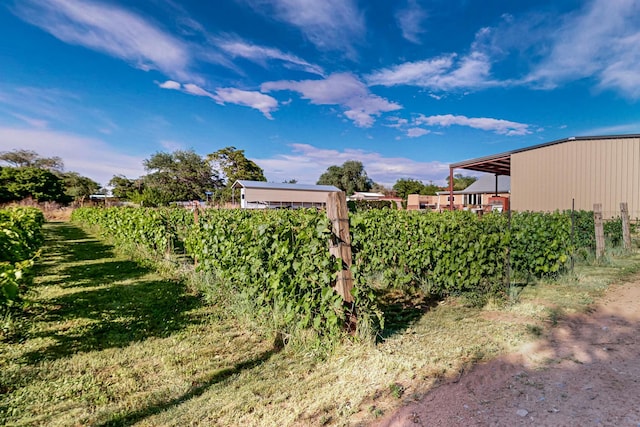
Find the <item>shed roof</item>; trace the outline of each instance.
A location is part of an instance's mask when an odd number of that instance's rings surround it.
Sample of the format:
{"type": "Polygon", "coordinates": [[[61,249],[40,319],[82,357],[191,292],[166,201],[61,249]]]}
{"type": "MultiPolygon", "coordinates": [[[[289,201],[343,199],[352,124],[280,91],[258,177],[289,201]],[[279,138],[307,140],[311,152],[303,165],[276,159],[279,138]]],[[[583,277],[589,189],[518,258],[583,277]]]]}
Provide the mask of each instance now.
{"type": "Polygon", "coordinates": [[[450,169],[464,169],[501,175],[510,175],[511,155],[518,153],[554,145],[565,143],[571,141],[615,139],[628,138],[639,138],[640,134],[631,134],[627,135],[590,136],[571,137],[509,151],[497,154],[467,160],[460,162],[450,164],[450,169]]]}
{"type": "MultiPolygon", "coordinates": [[[[462,190],[453,191],[454,194],[485,194],[494,193],[496,190],[496,184],[495,175],[487,174],[481,176],[474,182],[466,188],[462,190]]],[[[498,193],[510,193],[510,176],[500,175],[498,177],[498,193]]],[[[437,192],[437,194],[449,194],[449,190],[445,191],[437,192]]]]}
{"type": "Polygon", "coordinates": [[[258,181],[238,180],[232,185],[232,188],[237,188],[241,187],[246,188],[267,189],[280,190],[309,191],[337,192],[342,191],[335,186],[327,185],[294,184],[290,183],[274,183],[258,181]]]}

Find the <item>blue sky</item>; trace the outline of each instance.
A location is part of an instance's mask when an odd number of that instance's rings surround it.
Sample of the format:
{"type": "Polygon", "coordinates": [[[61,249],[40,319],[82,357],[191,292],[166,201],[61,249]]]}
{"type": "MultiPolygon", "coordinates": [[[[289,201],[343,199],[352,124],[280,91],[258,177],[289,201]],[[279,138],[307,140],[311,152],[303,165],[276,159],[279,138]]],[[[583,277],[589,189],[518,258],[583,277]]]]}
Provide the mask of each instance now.
{"type": "Polygon", "coordinates": [[[264,169],[267,179],[276,182],[293,179],[312,184],[328,166],[350,160],[361,160],[372,180],[390,186],[400,177],[443,183],[450,163],[572,136],[640,133],[640,0],[482,0],[228,0],[206,1],[149,0],[145,1],[16,0],[0,4],[0,151],[28,148],[46,156],[62,156],[66,167],[104,184],[116,173],[135,178],[145,173],[141,162],[156,152],[191,148],[203,156],[226,146],[237,146],[264,169]]]}

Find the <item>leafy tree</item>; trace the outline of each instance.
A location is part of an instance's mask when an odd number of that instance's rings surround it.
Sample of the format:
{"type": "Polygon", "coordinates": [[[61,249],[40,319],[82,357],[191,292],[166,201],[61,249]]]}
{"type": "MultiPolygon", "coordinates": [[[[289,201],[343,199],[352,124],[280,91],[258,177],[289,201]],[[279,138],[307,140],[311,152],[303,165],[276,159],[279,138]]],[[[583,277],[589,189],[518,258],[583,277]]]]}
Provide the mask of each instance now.
{"type": "Polygon", "coordinates": [[[220,171],[227,186],[233,185],[236,180],[266,181],[263,171],[255,162],[246,158],[243,150],[237,149],[233,146],[229,146],[208,155],[207,158],[211,163],[215,169],[220,171]]]}
{"type": "Polygon", "coordinates": [[[65,192],[64,182],[59,176],[48,170],[42,169],[35,167],[26,167],[5,167],[0,170],[0,186],[4,189],[1,194],[4,198],[4,202],[21,200],[30,197],[38,201],[54,201],[62,203],[66,203],[70,201],[69,197],[65,192]]]}
{"type": "Polygon", "coordinates": [[[142,179],[134,180],[127,178],[122,175],[114,175],[108,184],[112,189],[112,194],[113,196],[123,200],[129,200],[133,197],[135,197],[134,194],[142,192],[142,179]]]}
{"type": "MultiPolygon", "coordinates": [[[[453,175],[453,190],[462,190],[466,188],[470,185],[477,180],[477,177],[469,176],[464,176],[460,173],[458,173],[453,175]]],[[[446,179],[447,185],[447,189],[449,186],[449,176],[447,176],[446,179]]]]}
{"type": "Polygon", "coordinates": [[[396,182],[393,187],[399,197],[406,199],[409,194],[434,195],[441,189],[437,186],[431,183],[426,185],[421,181],[413,179],[402,178],[397,181],[396,182]]]}
{"type": "Polygon", "coordinates": [[[222,201],[229,201],[231,198],[231,186],[238,180],[262,181],[267,182],[263,170],[253,161],[245,157],[244,150],[237,149],[233,146],[229,146],[208,155],[207,158],[213,169],[219,171],[221,174],[224,187],[218,190],[213,198],[222,201]]]}
{"type": "Polygon", "coordinates": [[[13,167],[30,167],[49,170],[52,171],[62,171],[64,167],[62,159],[59,157],[52,157],[48,158],[39,156],[35,151],[27,150],[16,150],[10,151],[0,152],[0,161],[4,161],[13,167]]]}
{"type": "Polygon", "coordinates": [[[404,178],[397,180],[393,187],[399,197],[406,199],[409,194],[421,194],[424,190],[424,184],[420,181],[413,179],[407,179],[404,178]]]}
{"type": "Polygon", "coordinates": [[[220,186],[220,180],[217,174],[213,172],[208,162],[192,150],[184,151],[178,150],[172,153],[157,152],[144,162],[144,168],[151,173],[143,177],[142,200],[144,204],[154,206],[167,204],[172,201],[189,200],[201,200],[207,191],[211,191],[220,186]]]}
{"type": "Polygon", "coordinates": [[[84,202],[85,198],[100,191],[100,184],[87,177],[82,176],[76,172],[69,172],[61,174],[65,187],[65,193],[76,201],[81,203],[84,202]]]}
{"type": "Polygon", "coordinates": [[[430,184],[425,185],[424,192],[423,192],[419,194],[428,195],[436,195],[436,192],[440,191],[443,189],[441,187],[436,185],[432,183],[428,183],[430,184]]]}
{"type": "Polygon", "coordinates": [[[349,195],[355,192],[365,192],[370,190],[373,185],[373,181],[368,177],[362,162],[350,160],[345,162],[342,166],[330,166],[325,173],[321,175],[317,182],[320,185],[333,185],[344,191],[349,195]]]}

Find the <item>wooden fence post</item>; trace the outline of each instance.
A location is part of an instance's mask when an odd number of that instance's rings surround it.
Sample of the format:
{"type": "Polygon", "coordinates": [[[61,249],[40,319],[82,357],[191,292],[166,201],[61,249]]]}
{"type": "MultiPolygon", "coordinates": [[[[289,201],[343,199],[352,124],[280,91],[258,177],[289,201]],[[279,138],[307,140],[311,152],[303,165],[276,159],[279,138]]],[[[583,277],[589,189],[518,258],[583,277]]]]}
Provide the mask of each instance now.
{"type": "Polygon", "coordinates": [[[332,224],[332,233],[329,250],[331,255],[342,260],[342,270],[338,273],[336,283],[334,288],[339,295],[341,295],[345,302],[353,302],[353,298],[351,291],[353,284],[353,278],[350,269],[352,262],[351,240],[349,229],[349,224],[348,213],[345,192],[333,192],[328,194],[327,201],[327,215],[332,224]]]}
{"type": "Polygon", "coordinates": [[[621,214],[622,222],[622,229],[624,248],[626,250],[631,250],[631,245],[630,226],[629,217],[628,206],[627,202],[621,202],[620,205],[621,214]]]}
{"type": "Polygon", "coordinates": [[[593,208],[594,212],[594,220],[596,243],[596,259],[600,259],[604,255],[605,249],[605,244],[603,224],[602,204],[596,203],[593,208]]]}

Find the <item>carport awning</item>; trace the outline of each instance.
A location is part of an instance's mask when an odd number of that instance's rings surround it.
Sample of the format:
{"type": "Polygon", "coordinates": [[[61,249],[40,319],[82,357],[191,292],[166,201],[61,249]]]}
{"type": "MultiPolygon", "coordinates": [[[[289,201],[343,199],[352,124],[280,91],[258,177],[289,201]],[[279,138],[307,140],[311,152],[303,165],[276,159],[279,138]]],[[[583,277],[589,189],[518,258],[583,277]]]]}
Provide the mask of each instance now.
{"type": "Polygon", "coordinates": [[[472,170],[480,172],[491,173],[497,175],[503,175],[510,176],[511,153],[505,153],[497,155],[484,157],[456,163],[450,165],[451,170],[456,169],[461,169],[472,170]]]}

